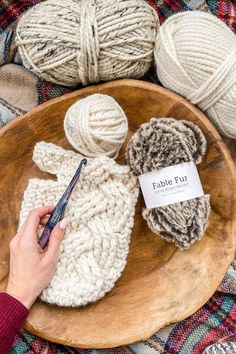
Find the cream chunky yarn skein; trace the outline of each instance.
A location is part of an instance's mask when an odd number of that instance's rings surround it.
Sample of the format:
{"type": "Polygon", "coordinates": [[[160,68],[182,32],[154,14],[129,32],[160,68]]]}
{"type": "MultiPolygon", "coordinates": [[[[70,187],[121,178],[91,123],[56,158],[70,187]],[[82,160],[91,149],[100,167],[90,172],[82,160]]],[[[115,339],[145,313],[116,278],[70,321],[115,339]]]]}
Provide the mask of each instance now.
{"type": "Polygon", "coordinates": [[[236,137],[236,38],[234,33],[220,20],[211,14],[195,11],[190,11],[171,16],[161,27],[156,39],[155,48],[154,52],[157,74],[162,84],[166,87],[178,93],[200,107],[209,117],[223,135],[234,138],[236,137]]]}
{"type": "Polygon", "coordinates": [[[16,29],[16,41],[24,66],[30,69],[38,76],[48,81],[68,86],[74,86],[81,83],[85,85],[95,82],[113,80],[117,78],[139,78],[147,72],[153,60],[153,53],[154,43],[159,23],[156,12],[143,0],[65,0],[61,1],[55,0],[47,0],[33,7],[22,16],[16,29]]]}
{"type": "MultiPolygon", "coordinates": [[[[127,146],[126,157],[132,171],[136,176],[162,168],[184,162],[193,161],[200,163],[206,151],[206,141],[200,129],[194,123],[182,120],[178,121],[172,118],[162,118],[160,119],[152,118],[150,122],[142,124],[135,134],[131,138],[127,146]]],[[[150,229],[169,242],[172,242],[181,249],[189,248],[192,244],[201,239],[207,227],[210,210],[209,196],[204,196],[194,199],[185,201],[162,207],[150,209],[145,208],[142,214],[150,229]]]]}
{"type": "Polygon", "coordinates": [[[65,116],[64,127],[66,136],[71,145],[82,154],[89,157],[95,157],[101,154],[104,154],[110,157],[117,157],[120,149],[126,137],[128,130],[128,125],[127,118],[121,107],[119,105],[112,97],[104,94],[94,94],[79,100],[69,108],[65,116]]]}
{"type": "MultiPolygon", "coordinates": [[[[61,246],[59,260],[55,275],[49,285],[40,296],[43,301],[61,306],[80,306],[97,300],[104,296],[112,287],[121,274],[126,264],[126,260],[129,249],[129,242],[134,220],[135,205],[138,197],[138,188],[136,178],[131,174],[128,166],[121,166],[107,156],[101,156],[97,158],[89,160],[87,165],[82,171],[81,176],[71,196],[65,215],[70,220],[61,246]]],[[[31,179],[25,192],[20,215],[20,226],[32,208],[48,205],[55,205],[64,191],[79,164],[82,156],[74,152],[65,150],[53,144],[41,142],[35,146],[33,159],[40,169],[57,175],[57,181],[51,180],[31,179]]]]}

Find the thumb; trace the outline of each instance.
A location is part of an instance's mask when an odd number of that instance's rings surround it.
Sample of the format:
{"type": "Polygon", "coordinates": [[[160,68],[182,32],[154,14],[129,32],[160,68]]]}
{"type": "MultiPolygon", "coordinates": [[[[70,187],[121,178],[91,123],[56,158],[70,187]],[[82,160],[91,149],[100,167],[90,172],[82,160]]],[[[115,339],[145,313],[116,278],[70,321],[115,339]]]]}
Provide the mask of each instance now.
{"type": "Polygon", "coordinates": [[[67,225],[68,225],[68,219],[64,218],[56,225],[52,232],[50,236],[47,253],[47,257],[52,257],[53,259],[58,256],[61,243],[63,239],[67,225]]]}

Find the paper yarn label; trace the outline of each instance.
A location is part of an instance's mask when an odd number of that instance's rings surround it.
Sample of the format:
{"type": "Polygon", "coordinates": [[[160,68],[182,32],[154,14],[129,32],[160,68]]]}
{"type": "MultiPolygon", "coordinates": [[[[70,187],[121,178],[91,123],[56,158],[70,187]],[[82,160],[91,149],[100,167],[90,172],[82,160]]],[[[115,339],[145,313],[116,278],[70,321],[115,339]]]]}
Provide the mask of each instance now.
{"type": "Polygon", "coordinates": [[[147,208],[153,208],[165,206],[199,197],[204,195],[203,189],[195,163],[193,161],[170,166],[138,176],[145,203],[147,208]]]}

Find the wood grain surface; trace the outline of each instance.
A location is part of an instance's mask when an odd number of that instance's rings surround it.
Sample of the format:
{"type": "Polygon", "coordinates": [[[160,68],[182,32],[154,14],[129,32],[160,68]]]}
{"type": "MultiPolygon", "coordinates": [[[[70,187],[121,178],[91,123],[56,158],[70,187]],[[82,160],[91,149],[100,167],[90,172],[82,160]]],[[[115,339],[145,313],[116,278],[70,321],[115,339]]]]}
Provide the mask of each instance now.
{"type": "MultiPolygon", "coordinates": [[[[179,96],[154,84],[132,80],[121,80],[82,89],[45,103],[23,116],[14,120],[0,131],[0,290],[5,289],[9,268],[9,242],[16,232],[20,207],[24,190],[30,177],[52,178],[49,174],[41,172],[32,162],[32,152],[35,144],[42,140],[55,143],[66,148],[71,148],[65,138],[63,128],[63,121],[66,110],[78,99],[94,93],[105,93],[114,97],[123,108],[129,119],[129,138],[141,123],[148,121],[152,117],[173,117],[177,119],[188,119],[196,124],[204,131],[208,144],[208,150],[205,158],[199,169],[205,193],[210,193],[212,210],[208,229],[203,239],[188,250],[182,252],[152,233],[141,216],[143,201],[140,196],[136,210],[135,223],[132,235],[127,265],[123,274],[111,292],[98,302],[81,308],[60,308],[37,301],[32,308],[25,327],[34,334],[54,342],[86,348],[94,348],[111,347],[131,343],[147,338],[162,327],[185,318],[200,308],[212,295],[221,281],[234,255],[236,246],[235,229],[235,207],[236,179],[235,168],[227,148],[213,126],[201,112],[179,96]]],[[[124,164],[124,146],[117,161],[124,164]]]]}

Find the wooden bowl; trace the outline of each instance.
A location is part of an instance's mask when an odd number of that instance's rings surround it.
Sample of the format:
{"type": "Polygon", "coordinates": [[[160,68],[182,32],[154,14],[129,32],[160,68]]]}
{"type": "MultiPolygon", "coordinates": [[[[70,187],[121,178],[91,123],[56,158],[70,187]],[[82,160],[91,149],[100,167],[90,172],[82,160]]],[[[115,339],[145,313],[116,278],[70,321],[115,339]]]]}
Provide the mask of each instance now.
{"type": "MultiPolygon", "coordinates": [[[[177,119],[187,119],[195,123],[204,131],[208,144],[208,151],[203,163],[199,167],[201,179],[206,193],[210,193],[212,210],[208,229],[203,239],[185,251],[180,251],[151,232],[141,216],[142,198],[138,202],[127,265],[123,274],[111,292],[99,301],[82,308],[61,308],[36,301],[27,320],[25,328],[37,335],[54,342],[87,348],[113,347],[130,343],[147,338],[162,327],[185,318],[200,308],[212,295],[221,281],[234,255],[236,246],[235,229],[235,201],[236,181],[235,168],[228,151],[215,129],[203,114],[181,97],[157,85],[133,80],[120,80],[79,90],[43,104],[25,115],[13,121],[0,131],[0,289],[5,289],[9,267],[9,242],[16,232],[18,218],[23,192],[30,177],[52,178],[48,174],[40,172],[32,161],[32,152],[35,144],[42,140],[70,148],[64,136],[63,121],[66,110],[78,99],[97,92],[111,95],[121,104],[129,119],[129,138],[141,123],[148,121],[152,117],[173,117],[177,119]]],[[[120,153],[118,161],[124,163],[124,147],[120,153]]]]}

